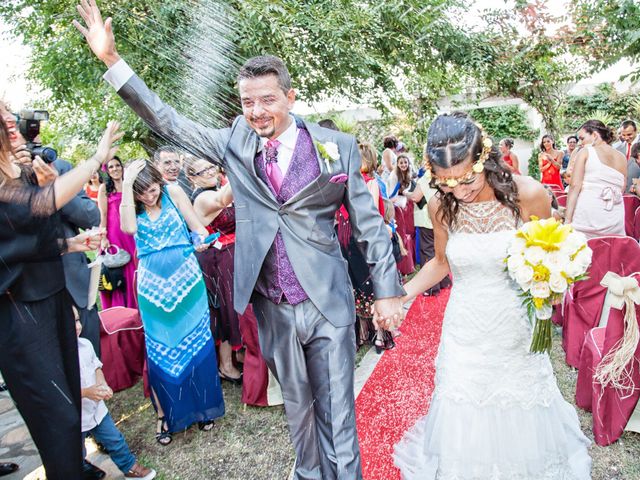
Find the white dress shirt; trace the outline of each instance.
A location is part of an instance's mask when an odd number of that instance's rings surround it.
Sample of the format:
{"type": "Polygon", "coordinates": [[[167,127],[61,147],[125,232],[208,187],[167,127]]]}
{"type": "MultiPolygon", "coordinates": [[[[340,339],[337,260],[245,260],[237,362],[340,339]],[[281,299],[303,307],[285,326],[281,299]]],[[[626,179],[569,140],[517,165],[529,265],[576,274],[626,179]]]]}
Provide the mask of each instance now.
{"type": "MultiPolygon", "coordinates": [[[[283,177],[285,176],[291,163],[298,137],[299,129],[293,116],[289,115],[291,122],[287,129],[279,136],[275,139],[280,142],[280,144],[277,149],[278,153],[277,159],[277,163],[282,173],[283,177]]],[[[263,150],[266,143],[269,139],[260,136],[260,146],[259,151],[263,150]]]]}

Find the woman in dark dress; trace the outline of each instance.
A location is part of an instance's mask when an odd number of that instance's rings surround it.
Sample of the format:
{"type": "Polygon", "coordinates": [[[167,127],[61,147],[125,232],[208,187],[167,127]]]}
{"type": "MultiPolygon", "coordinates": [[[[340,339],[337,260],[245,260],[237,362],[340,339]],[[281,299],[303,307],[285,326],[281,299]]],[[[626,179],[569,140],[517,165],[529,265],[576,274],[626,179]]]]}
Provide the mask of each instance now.
{"type": "Polygon", "coordinates": [[[77,348],[71,300],[66,291],[60,253],[97,249],[103,233],[86,232],[65,241],[56,211],[76,196],[93,172],[116,152],[112,145],[120,136],[117,123],[110,125],[101,140],[96,155],[45,187],[38,187],[37,181],[52,180],[50,168],[37,158],[32,167],[16,167],[10,160],[11,150],[7,125],[0,118],[0,254],[4,265],[0,272],[0,366],[0,371],[38,449],[49,480],[82,479],[82,450],[80,420],[80,383],[77,348]]]}
{"type": "Polygon", "coordinates": [[[233,198],[230,186],[217,167],[204,160],[191,157],[186,157],[184,164],[185,173],[195,188],[192,198],[195,209],[210,232],[221,234],[215,246],[197,255],[210,296],[210,310],[212,314],[212,328],[218,342],[220,363],[219,374],[222,379],[237,384],[242,383],[242,402],[249,405],[268,406],[282,403],[279,388],[273,376],[269,373],[259,347],[257,331],[257,322],[251,306],[241,315],[235,312],[233,305],[233,283],[235,240],[235,210],[232,204],[233,198]],[[232,362],[232,351],[238,352],[241,347],[245,348],[243,374],[239,372],[232,362]]]}

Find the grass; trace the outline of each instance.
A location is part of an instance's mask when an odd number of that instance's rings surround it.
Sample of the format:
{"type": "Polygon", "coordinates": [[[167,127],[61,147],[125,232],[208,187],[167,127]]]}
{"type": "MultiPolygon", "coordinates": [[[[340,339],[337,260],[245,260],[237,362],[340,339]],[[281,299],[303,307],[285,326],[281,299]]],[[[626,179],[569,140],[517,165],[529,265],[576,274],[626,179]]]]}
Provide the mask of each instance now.
{"type": "MultiPolygon", "coordinates": [[[[154,468],[159,472],[158,480],[224,479],[229,480],[282,480],[288,478],[294,459],[294,453],[289,440],[285,416],[283,407],[258,408],[244,406],[240,401],[241,387],[223,382],[226,411],[225,417],[217,422],[213,432],[201,432],[195,426],[181,434],[174,435],[172,444],[164,448],[155,442],[155,414],[150,402],[142,396],[142,383],[129,390],[117,394],[109,403],[110,411],[127,439],[132,450],[145,464],[154,468]]],[[[592,479],[597,480],[640,480],[640,434],[626,431],[618,442],[606,447],[600,447],[592,443],[589,451],[593,459],[592,479]]],[[[565,399],[575,406],[574,396],[577,372],[565,364],[560,335],[556,332],[551,356],[560,389],[565,399]]],[[[582,429],[589,439],[593,441],[591,414],[576,408],[582,429]]],[[[356,362],[357,366],[370,347],[365,346],[357,352],[356,362]]]]}
{"type": "Polygon", "coordinates": [[[135,387],[117,394],[108,403],[111,414],[126,438],[133,452],[143,463],[159,472],[158,479],[165,480],[215,479],[236,480],[278,480],[288,478],[294,459],[294,453],[290,444],[283,406],[265,408],[247,407],[240,402],[242,388],[223,382],[226,413],[210,432],[202,432],[195,426],[180,434],[175,434],[171,445],[164,447],[155,442],[155,413],[148,399],[143,398],[141,382],[135,387]]]}
{"type": "MultiPolygon", "coordinates": [[[[589,452],[593,460],[592,475],[592,480],[635,480],[640,479],[640,434],[632,432],[624,432],[621,438],[614,444],[604,447],[592,443],[589,452]]],[[[577,377],[577,371],[566,364],[564,360],[564,352],[561,345],[561,335],[555,331],[551,358],[559,387],[565,399],[575,407],[578,413],[582,430],[593,443],[592,422],[592,414],[580,409],[575,406],[575,388],[577,377]]]]}

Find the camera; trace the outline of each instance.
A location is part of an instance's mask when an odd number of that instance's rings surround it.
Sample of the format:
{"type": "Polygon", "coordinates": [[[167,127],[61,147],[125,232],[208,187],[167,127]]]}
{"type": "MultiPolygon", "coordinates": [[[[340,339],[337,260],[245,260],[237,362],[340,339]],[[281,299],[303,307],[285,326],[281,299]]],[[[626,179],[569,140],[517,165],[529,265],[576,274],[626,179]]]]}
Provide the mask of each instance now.
{"type": "Polygon", "coordinates": [[[40,125],[41,121],[48,121],[49,115],[47,111],[43,110],[22,110],[19,115],[19,131],[26,141],[26,149],[31,152],[32,158],[39,156],[45,163],[53,163],[57,158],[57,152],[53,148],[47,147],[43,147],[41,143],[34,141],[40,132],[40,125]]]}

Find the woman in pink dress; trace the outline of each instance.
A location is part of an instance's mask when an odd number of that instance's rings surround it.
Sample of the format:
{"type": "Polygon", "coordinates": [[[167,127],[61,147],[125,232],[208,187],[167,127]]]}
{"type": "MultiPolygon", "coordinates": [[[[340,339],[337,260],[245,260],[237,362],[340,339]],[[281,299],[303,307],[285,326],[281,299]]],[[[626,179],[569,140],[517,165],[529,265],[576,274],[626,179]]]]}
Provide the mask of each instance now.
{"type": "Polygon", "coordinates": [[[589,120],[579,129],[578,136],[584,146],[576,157],[568,194],[565,221],[590,238],[607,235],[625,235],[624,205],[622,198],[626,183],[627,162],[623,154],[612,148],[609,144],[613,138],[612,132],[600,120],[589,120]]]}
{"type": "Polygon", "coordinates": [[[563,152],[556,149],[555,143],[553,137],[547,134],[542,137],[540,148],[541,152],[538,157],[539,166],[541,174],[541,181],[543,184],[554,185],[564,190],[560,174],[560,170],[562,166],[562,160],[564,156],[563,152]]]}
{"type": "Polygon", "coordinates": [[[98,196],[98,204],[101,215],[100,227],[106,228],[106,237],[102,245],[102,251],[110,250],[113,254],[113,245],[128,252],[131,259],[123,268],[125,282],[124,289],[118,289],[111,291],[100,291],[102,309],[120,306],[137,309],[137,300],[135,280],[135,275],[137,264],[135,241],[133,236],[123,233],[120,226],[120,216],[119,209],[122,197],[123,166],[121,160],[116,156],[106,164],[107,176],[106,182],[100,185],[98,196]]]}

